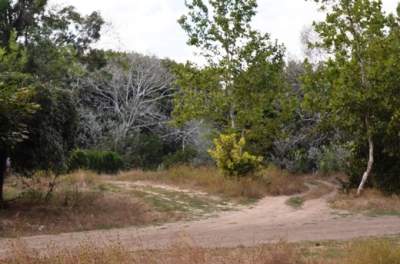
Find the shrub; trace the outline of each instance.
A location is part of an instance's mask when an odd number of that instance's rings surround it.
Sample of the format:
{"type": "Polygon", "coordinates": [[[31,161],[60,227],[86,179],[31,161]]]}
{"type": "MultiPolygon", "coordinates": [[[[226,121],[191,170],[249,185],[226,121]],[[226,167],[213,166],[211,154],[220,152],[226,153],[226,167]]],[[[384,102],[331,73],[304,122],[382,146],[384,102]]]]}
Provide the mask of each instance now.
{"type": "Polygon", "coordinates": [[[87,154],[88,153],[82,150],[78,149],[71,153],[71,155],[69,163],[69,169],[72,170],[84,169],[89,167],[89,159],[87,154]]]}
{"type": "Polygon", "coordinates": [[[219,169],[220,169],[225,173],[231,176],[243,176],[248,174],[253,173],[259,168],[263,158],[253,155],[248,152],[244,151],[246,143],[244,136],[239,138],[236,134],[229,134],[227,135],[221,134],[220,137],[214,140],[215,148],[214,150],[210,150],[209,152],[212,157],[216,162],[219,169]]]}
{"type": "Polygon", "coordinates": [[[317,156],[318,166],[318,171],[324,174],[339,172],[344,170],[346,161],[349,157],[349,152],[345,147],[338,145],[331,145],[327,146],[323,146],[319,152],[317,156]]]}
{"type": "Polygon", "coordinates": [[[83,169],[87,169],[95,171],[99,173],[107,173],[114,174],[123,169],[124,165],[122,158],[116,153],[108,151],[84,150],[80,150],[78,149],[73,152],[70,158],[69,165],[69,169],[72,170],[83,169]]]}
{"type": "Polygon", "coordinates": [[[158,135],[152,134],[142,133],[144,134],[134,134],[128,137],[121,142],[117,148],[117,152],[121,154],[124,160],[126,165],[130,168],[155,169],[162,163],[162,158],[165,154],[165,143],[158,135]]]}
{"type": "Polygon", "coordinates": [[[174,153],[168,155],[163,158],[163,164],[165,168],[169,168],[175,165],[181,165],[190,163],[197,155],[197,151],[193,149],[189,148],[184,149],[186,150],[180,150],[174,153]]]}

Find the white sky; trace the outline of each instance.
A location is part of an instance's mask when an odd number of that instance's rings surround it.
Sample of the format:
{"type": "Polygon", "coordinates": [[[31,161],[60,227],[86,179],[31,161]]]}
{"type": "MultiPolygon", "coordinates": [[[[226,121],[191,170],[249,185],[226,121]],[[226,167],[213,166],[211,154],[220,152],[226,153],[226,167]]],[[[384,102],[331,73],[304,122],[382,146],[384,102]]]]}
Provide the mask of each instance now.
{"type": "MultiPolygon", "coordinates": [[[[74,5],[81,12],[85,14],[98,10],[111,26],[105,31],[99,46],[103,48],[128,51],[134,51],[157,56],[163,58],[167,57],[182,62],[188,60],[199,61],[191,48],[186,45],[186,35],[177,23],[177,19],[186,12],[183,0],[66,0],[50,0],[50,4],[74,5]]],[[[254,26],[261,31],[270,33],[273,39],[277,39],[286,46],[288,56],[301,58],[303,54],[300,39],[301,31],[311,24],[313,20],[317,20],[323,17],[317,10],[316,5],[311,0],[258,0],[258,13],[254,21],[254,26]]],[[[383,0],[385,9],[391,12],[395,10],[398,0],[383,0]]]]}

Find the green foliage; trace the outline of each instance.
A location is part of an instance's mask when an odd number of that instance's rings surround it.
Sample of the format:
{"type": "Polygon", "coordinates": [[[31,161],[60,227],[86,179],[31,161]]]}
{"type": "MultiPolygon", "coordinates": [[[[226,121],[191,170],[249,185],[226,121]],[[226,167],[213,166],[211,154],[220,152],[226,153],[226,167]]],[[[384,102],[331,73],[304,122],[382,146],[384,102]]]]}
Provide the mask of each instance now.
{"type": "Polygon", "coordinates": [[[311,171],[313,168],[313,161],[309,156],[307,151],[303,149],[296,149],[290,153],[291,155],[291,165],[287,168],[290,172],[297,173],[305,173],[311,171]]]}
{"type": "Polygon", "coordinates": [[[7,50],[0,48],[0,128],[0,151],[8,151],[16,144],[26,139],[29,133],[26,122],[26,119],[34,113],[39,107],[39,106],[32,101],[35,92],[33,78],[28,74],[22,73],[22,71],[26,62],[26,51],[13,39],[12,39],[7,50]]]}
{"type": "Polygon", "coordinates": [[[219,169],[220,169],[225,173],[231,176],[244,176],[256,172],[259,168],[262,161],[262,157],[252,155],[244,150],[246,143],[244,136],[239,138],[236,134],[230,134],[226,135],[222,134],[218,138],[214,140],[215,148],[214,150],[210,150],[209,152],[212,157],[216,162],[219,169]]]}
{"type": "Polygon", "coordinates": [[[79,149],[77,149],[72,152],[70,157],[69,160],[69,170],[88,169],[90,166],[89,157],[88,151],[83,150],[79,149]]]}
{"type": "Polygon", "coordinates": [[[192,120],[208,120],[223,133],[240,132],[246,129],[249,142],[257,153],[261,153],[270,147],[272,138],[279,132],[279,118],[284,108],[281,101],[285,97],[280,97],[285,89],[282,79],[284,48],[271,40],[269,35],[258,32],[251,27],[251,23],[256,13],[257,1],[229,1],[221,0],[207,1],[187,1],[188,14],[181,17],[179,23],[188,36],[188,44],[200,48],[208,63],[205,67],[201,68],[189,63],[175,67],[175,72],[179,91],[174,101],[174,118],[179,125],[192,120]]]}
{"type": "Polygon", "coordinates": [[[117,153],[108,151],[86,150],[82,150],[78,149],[73,151],[69,160],[69,170],[86,169],[95,171],[98,173],[106,173],[113,174],[117,173],[124,168],[124,163],[121,157],[117,153]]]}
{"type": "Polygon", "coordinates": [[[327,146],[323,146],[317,158],[318,160],[318,171],[321,173],[326,174],[338,172],[343,171],[345,168],[345,164],[348,158],[348,151],[344,148],[340,146],[333,145],[329,145],[327,146]]]}
{"type": "Polygon", "coordinates": [[[319,34],[320,42],[312,43],[313,47],[324,49],[326,53],[330,55],[328,59],[316,67],[309,66],[307,75],[304,80],[306,92],[304,105],[318,111],[325,120],[325,124],[329,124],[332,129],[340,129],[345,136],[345,140],[354,144],[354,152],[351,160],[352,174],[359,173],[358,177],[352,177],[353,182],[361,178],[362,168],[366,169],[368,160],[368,153],[375,144],[373,172],[375,180],[379,178],[378,182],[395,182],[391,172],[392,164],[398,163],[395,155],[392,146],[398,146],[393,139],[398,138],[398,129],[395,136],[391,131],[392,123],[399,124],[396,115],[400,106],[400,99],[398,95],[398,84],[400,80],[398,59],[400,55],[400,30],[399,15],[387,15],[382,9],[382,1],[360,0],[350,1],[346,0],[322,1],[317,1],[321,8],[328,11],[324,22],[314,23],[314,29],[319,34]],[[373,143],[366,147],[369,141],[373,143]]]}
{"type": "Polygon", "coordinates": [[[144,134],[134,134],[128,137],[121,142],[117,148],[117,152],[121,154],[127,167],[131,168],[152,169],[156,169],[162,162],[162,158],[165,154],[165,144],[158,135],[150,133],[148,134],[142,133],[144,134]]]}
{"type": "MultiPolygon", "coordinates": [[[[375,143],[375,152],[378,153],[375,157],[374,167],[372,172],[371,179],[368,183],[368,186],[377,188],[389,194],[396,193],[400,193],[400,168],[398,164],[400,160],[400,154],[398,150],[400,146],[400,140],[398,136],[390,138],[386,135],[384,140],[378,140],[378,138],[374,139],[375,143]]],[[[345,169],[350,178],[350,184],[355,188],[361,179],[361,176],[365,169],[365,165],[367,161],[364,153],[368,150],[368,146],[362,142],[353,143],[353,149],[348,164],[345,169]]]]}
{"type": "Polygon", "coordinates": [[[169,168],[174,166],[177,165],[182,165],[190,163],[197,155],[197,151],[191,148],[186,148],[183,150],[179,150],[171,154],[165,156],[162,163],[165,168],[169,168]]]}
{"type": "Polygon", "coordinates": [[[28,174],[32,173],[36,170],[50,170],[57,173],[61,173],[67,169],[67,162],[70,151],[75,147],[75,138],[78,122],[74,99],[71,92],[60,89],[44,87],[35,89],[35,94],[32,100],[41,108],[26,121],[27,128],[29,129],[29,138],[14,147],[12,152],[13,161],[17,170],[28,174]]]}

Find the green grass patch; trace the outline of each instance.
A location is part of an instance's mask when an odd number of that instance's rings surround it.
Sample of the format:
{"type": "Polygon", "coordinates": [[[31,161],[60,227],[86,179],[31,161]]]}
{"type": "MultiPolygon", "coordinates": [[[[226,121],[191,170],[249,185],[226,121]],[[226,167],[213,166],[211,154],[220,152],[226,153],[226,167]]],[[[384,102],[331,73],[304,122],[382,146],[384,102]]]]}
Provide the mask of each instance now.
{"type": "Polygon", "coordinates": [[[304,202],[304,198],[297,196],[298,197],[293,197],[289,198],[286,202],[287,205],[292,207],[296,209],[298,209],[302,207],[305,201],[304,202]]]}
{"type": "Polygon", "coordinates": [[[373,209],[369,211],[364,214],[370,217],[390,216],[399,216],[400,218],[400,211],[396,210],[392,210],[378,209],[373,209]]]}
{"type": "Polygon", "coordinates": [[[20,191],[17,189],[13,187],[5,187],[4,190],[4,198],[7,202],[7,200],[11,200],[15,199],[20,195],[20,191]]]}
{"type": "Polygon", "coordinates": [[[167,190],[166,189],[151,187],[144,187],[146,188],[135,189],[128,192],[131,194],[142,199],[156,210],[162,212],[178,212],[187,214],[187,216],[202,216],[214,213],[214,212],[232,210],[232,206],[227,201],[196,194],[191,194],[183,192],[167,190]]]}
{"type": "Polygon", "coordinates": [[[101,183],[96,186],[96,189],[102,192],[110,192],[117,193],[122,192],[122,188],[118,186],[111,184],[105,183],[101,183]]]}

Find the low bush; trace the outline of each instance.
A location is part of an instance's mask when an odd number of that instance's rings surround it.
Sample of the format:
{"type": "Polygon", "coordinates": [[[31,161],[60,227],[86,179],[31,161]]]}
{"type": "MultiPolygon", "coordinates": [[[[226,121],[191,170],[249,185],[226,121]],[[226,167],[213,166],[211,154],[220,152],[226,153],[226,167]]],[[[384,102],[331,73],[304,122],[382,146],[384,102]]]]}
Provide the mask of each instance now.
{"type": "Polygon", "coordinates": [[[71,170],[86,169],[95,171],[98,173],[104,173],[115,174],[124,168],[124,163],[121,157],[116,153],[108,151],[84,150],[80,150],[78,149],[73,152],[70,158],[69,165],[69,169],[71,170]]]}
{"type": "Polygon", "coordinates": [[[221,134],[220,137],[214,140],[215,149],[208,151],[217,164],[217,167],[223,171],[226,174],[230,176],[244,176],[256,172],[260,167],[262,161],[262,157],[255,156],[244,150],[246,143],[245,137],[239,137],[235,134],[231,134],[227,135],[221,134]]]}
{"type": "Polygon", "coordinates": [[[178,165],[189,164],[197,155],[197,151],[193,149],[189,148],[188,148],[184,150],[180,150],[174,153],[168,155],[163,158],[163,163],[162,163],[165,168],[169,168],[173,166],[178,165]]]}

